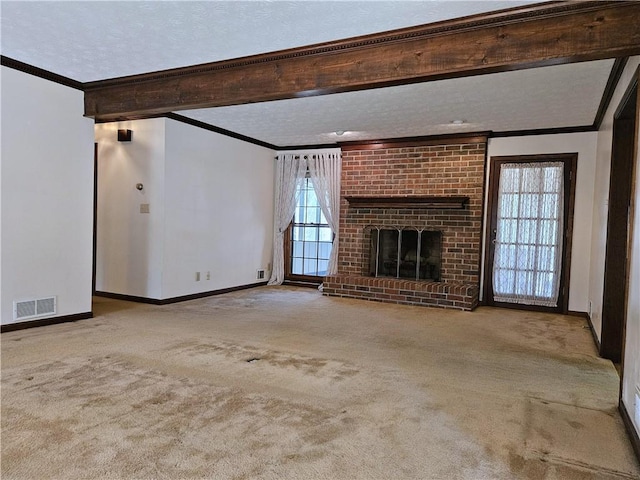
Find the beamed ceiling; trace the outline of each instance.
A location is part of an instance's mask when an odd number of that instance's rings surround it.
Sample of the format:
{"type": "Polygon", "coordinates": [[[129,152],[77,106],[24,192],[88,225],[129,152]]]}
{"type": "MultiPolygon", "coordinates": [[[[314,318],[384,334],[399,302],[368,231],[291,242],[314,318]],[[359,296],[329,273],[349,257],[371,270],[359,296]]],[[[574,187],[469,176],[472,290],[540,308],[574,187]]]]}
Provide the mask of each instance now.
{"type": "Polygon", "coordinates": [[[2,0],[1,44],[2,64],[28,70],[30,65],[62,77],[57,79],[85,90],[85,114],[101,122],[163,115],[274,147],[325,145],[356,141],[491,131],[496,135],[553,129],[582,130],[596,126],[609,89],[626,56],[640,54],[640,2],[557,2],[537,3],[521,1],[309,1],[27,2],[2,0]]]}

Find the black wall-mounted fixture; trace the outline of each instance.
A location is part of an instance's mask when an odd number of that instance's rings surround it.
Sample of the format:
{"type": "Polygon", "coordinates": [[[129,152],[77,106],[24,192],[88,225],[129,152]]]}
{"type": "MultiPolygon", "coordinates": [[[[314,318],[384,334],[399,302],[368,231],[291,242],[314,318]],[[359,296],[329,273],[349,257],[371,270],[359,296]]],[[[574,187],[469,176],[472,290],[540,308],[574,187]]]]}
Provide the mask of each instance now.
{"type": "Polygon", "coordinates": [[[126,129],[120,129],[119,128],[117,137],[118,141],[123,142],[130,142],[132,139],[132,130],[126,129]]]}

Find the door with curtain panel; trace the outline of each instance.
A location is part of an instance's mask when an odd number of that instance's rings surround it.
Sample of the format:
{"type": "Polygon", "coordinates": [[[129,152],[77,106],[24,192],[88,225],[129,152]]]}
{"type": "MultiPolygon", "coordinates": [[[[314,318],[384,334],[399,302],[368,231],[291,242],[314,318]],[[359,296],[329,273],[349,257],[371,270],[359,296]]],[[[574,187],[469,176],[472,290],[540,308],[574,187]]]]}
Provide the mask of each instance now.
{"type": "Polygon", "coordinates": [[[488,208],[484,278],[484,298],[487,305],[564,313],[568,313],[569,281],[577,153],[566,154],[534,155],[507,157],[492,157],[490,164],[488,208]]]}

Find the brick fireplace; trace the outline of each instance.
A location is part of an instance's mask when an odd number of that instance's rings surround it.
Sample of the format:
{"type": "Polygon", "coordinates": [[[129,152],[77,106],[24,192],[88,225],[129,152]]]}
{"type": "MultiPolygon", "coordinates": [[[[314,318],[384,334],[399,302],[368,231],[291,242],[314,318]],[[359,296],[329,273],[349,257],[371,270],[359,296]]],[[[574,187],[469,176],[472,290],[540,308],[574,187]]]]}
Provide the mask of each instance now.
{"type": "MultiPolygon", "coordinates": [[[[387,302],[472,310],[478,304],[483,185],[486,142],[486,136],[471,136],[397,144],[377,143],[343,146],[339,259],[338,274],[325,278],[324,295],[367,299],[387,302]],[[438,281],[420,279],[396,278],[391,274],[372,276],[371,244],[381,230],[412,229],[423,232],[438,232],[441,237],[439,248],[440,261],[438,281]]],[[[398,261],[408,258],[406,252],[398,253],[398,261]]],[[[424,264],[430,263],[425,252],[422,257],[424,264]]],[[[411,251],[411,260],[416,261],[416,253],[411,251]]]]}

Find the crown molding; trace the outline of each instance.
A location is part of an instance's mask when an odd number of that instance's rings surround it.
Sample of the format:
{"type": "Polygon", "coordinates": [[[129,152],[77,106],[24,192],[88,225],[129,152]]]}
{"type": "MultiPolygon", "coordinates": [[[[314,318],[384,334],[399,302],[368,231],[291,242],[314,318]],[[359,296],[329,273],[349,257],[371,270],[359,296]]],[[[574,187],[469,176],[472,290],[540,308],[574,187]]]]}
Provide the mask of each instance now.
{"type": "Polygon", "coordinates": [[[609,106],[614,93],[628,60],[628,56],[616,59],[613,65],[596,114],[593,125],[595,130],[599,130],[606,112],[609,106]]]}
{"type": "Polygon", "coordinates": [[[0,58],[0,65],[13,69],[47,80],[69,87],[79,90],[84,91],[85,87],[84,83],[72,79],[35,66],[2,55],[0,58]]]}
{"type": "Polygon", "coordinates": [[[278,150],[282,148],[275,145],[247,136],[228,130],[207,123],[174,113],[169,113],[164,115],[163,117],[176,121],[207,130],[259,146],[273,150],[278,150]]]}
{"type": "Polygon", "coordinates": [[[562,134],[575,133],[592,132],[598,129],[592,125],[585,125],[583,126],[557,127],[552,128],[534,129],[491,132],[490,138],[516,137],[521,136],[530,136],[543,135],[562,134]]]}
{"type": "Polygon", "coordinates": [[[395,148],[423,146],[441,145],[464,144],[486,143],[490,135],[490,132],[474,132],[472,133],[452,134],[409,137],[374,140],[347,142],[342,142],[338,144],[342,151],[366,150],[373,150],[395,148]]]}

